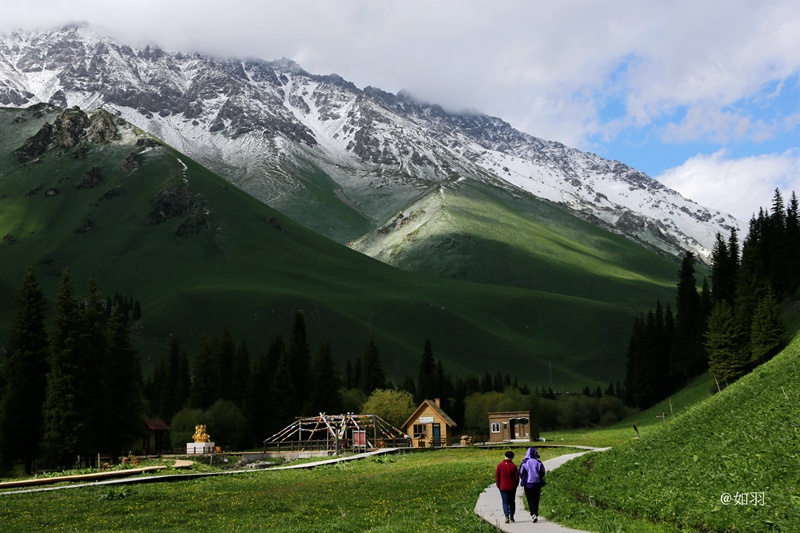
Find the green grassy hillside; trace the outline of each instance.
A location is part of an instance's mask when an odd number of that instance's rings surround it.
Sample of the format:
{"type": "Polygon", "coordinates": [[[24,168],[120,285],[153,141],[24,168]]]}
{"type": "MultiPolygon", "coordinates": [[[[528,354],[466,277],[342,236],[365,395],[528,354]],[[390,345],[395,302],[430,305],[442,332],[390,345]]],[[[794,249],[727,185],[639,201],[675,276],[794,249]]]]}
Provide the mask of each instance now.
{"type": "MultiPolygon", "coordinates": [[[[634,313],[650,307],[658,294],[664,300],[671,297],[667,275],[657,269],[642,268],[628,256],[619,256],[620,264],[613,268],[611,256],[586,284],[559,293],[552,290],[445,279],[405,272],[371,259],[317,235],[256,200],[169,147],[141,142],[145,135],[121,125],[122,139],[106,144],[80,143],[72,148],[52,148],[23,165],[14,152],[46,122],[53,122],[60,111],[41,108],[0,111],[0,344],[6,339],[14,291],[28,265],[32,265],[47,295],[52,298],[60,273],[68,267],[80,293],[91,275],[105,293],[130,294],[142,302],[143,317],[135,329],[137,347],[145,354],[145,369],[164,353],[169,334],[193,350],[203,332],[213,335],[229,324],[236,339],[244,339],[253,353],[264,346],[274,330],[288,331],[294,312],[303,309],[312,345],[328,339],[339,362],[361,355],[370,332],[375,336],[387,375],[399,381],[407,372],[416,375],[425,337],[432,339],[435,354],[452,374],[508,372],[531,386],[549,384],[548,365],[552,361],[553,386],[560,389],[577,389],[588,383],[604,384],[621,378],[624,368],[624,353],[634,313]]],[[[553,280],[564,279],[562,272],[573,268],[584,274],[592,269],[566,257],[552,264],[553,280]]],[[[575,256],[593,256],[610,243],[619,246],[613,238],[575,256]]],[[[580,247],[563,235],[563,246],[580,247]]]]}
{"type": "MultiPolygon", "coordinates": [[[[721,392],[642,432],[642,438],[609,451],[578,460],[553,473],[543,498],[547,516],[574,526],[606,531],[642,531],[644,526],[654,531],[672,531],[733,532],[800,531],[800,402],[800,338],[779,355],[721,392]]],[[[698,384],[693,390],[698,395],[704,394],[698,384]]]]}
{"type": "Polygon", "coordinates": [[[614,303],[639,309],[652,307],[657,299],[673,299],[677,266],[675,262],[660,256],[627,239],[582,220],[549,203],[526,194],[514,195],[485,183],[464,179],[436,184],[424,197],[405,209],[394,221],[354,242],[353,247],[381,260],[406,270],[433,274],[441,277],[526,288],[614,303]]]}

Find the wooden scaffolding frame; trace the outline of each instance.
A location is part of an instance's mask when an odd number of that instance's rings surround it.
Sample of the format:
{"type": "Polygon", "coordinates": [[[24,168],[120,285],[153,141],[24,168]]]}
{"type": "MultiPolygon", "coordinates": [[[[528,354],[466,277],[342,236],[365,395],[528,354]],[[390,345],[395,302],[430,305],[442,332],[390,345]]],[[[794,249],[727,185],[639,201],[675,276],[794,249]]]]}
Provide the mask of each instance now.
{"type": "Polygon", "coordinates": [[[317,416],[309,417],[299,417],[291,424],[263,441],[265,451],[270,447],[274,447],[295,450],[323,449],[338,452],[345,449],[356,449],[363,451],[384,447],[410,447],[410,437],[375,414],[356,414],[350,413],[335,415],[321,413],[317,416]],[[367,437],[365,442],[357,442],[353,437],[353,431],[360,432],[367,437]]]}

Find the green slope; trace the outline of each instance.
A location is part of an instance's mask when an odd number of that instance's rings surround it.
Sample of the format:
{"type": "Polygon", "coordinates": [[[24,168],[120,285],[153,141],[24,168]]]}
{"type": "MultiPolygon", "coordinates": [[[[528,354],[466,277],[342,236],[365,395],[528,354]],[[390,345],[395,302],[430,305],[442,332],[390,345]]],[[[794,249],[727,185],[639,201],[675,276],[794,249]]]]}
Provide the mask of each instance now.
{"type": "Polygon", "coordinates": [[[440,277],[527,288],[606,302],[638,309],[652,307],[657,299],[673,298],[677,266],[672,260],[662,257],[627,239],[582,220],[551,204],[524,193],[512,194],[486,183],[465,179],[434,185],[426,195],[409,206],[394,220],[353,243],[352,247],[380,260],[406,270],[433,274],[440,277]]]}
{"type": "MultiPolygon", "coordinates": [[[[142,302],[143,316],[134,331],[147,368],[163,353],[169,334],[193,350],[202,333],[216,334],[228,323],[236,339],[244,339],[253,353],[264,346],[274,330],[287,331],[296,310],[304,311],[312,344],[329,339],[339,362],[361,355],[370,331],[376,338],[387,374],[398,381],[407,373],[416,374],[425,337],[431,338],[435,354],[451,373],[508,372],[531,386],[548,384],[550,374],[555,388],[576,389],[588,383],[604,384],[621,378],[624,368],[623,354],[634,312],[651,307],[655,294],[670,297],[662,274],[619,274],[611,268],[598,272],[589,284],[563,294],[535,287],[517,287],[443,279],[400,271],[325,239],[276,212],[167,146],[146,147],[135,144],[144,134],[130,131],[122,140],[103,145],[85,143],[69,149],[53,148],[31,162],[20,164],[13,152],[45,123],[54,121],[59,111],[40,108],[28,110],[0,110],[0,237],[10,236],[0,242],[0,343],[6,339],[13,293],[27,266],[32,264],[47,295],[51,297],[63,268],[69,268],[80,293],[91,275],[105,293],[131,294],[142,302]],[[171,191],[193,206],[191,212],[155,223],[149,213],[170,208],[172,200],[153,203],[163,191],[171,191]],[[95,166],[102,179],[96,187],[80,188],[86,173],[95,166]],[[125,170],[122,163],[133,153],[138,153],[139,167],[125,170]],[[59,190],[55,197],[45,194],[51,187],[59,190]]],[[[563,268],[577,268],[576,283],[588,270],[565,259],[563,268]]]]}
{"type": "MultiPolygon", "coordinates": [[[[548,516],[578,527],[597,528],[609,523],[628,524],[619,531],[639,531],[643,524],[655,531],[673,531],[676,526],[684,531],[723,532],[800,531],[800,375],[800,339],[796,339],[781,354],[724,390],[645,432],[630,444],[577,461],[552,474],[545,499],[550,498],[549,508],[559,509],[548,516]],[[641,517],[645,522],[632,521],[631,516],[641,517]]],[[[693,387],[692,396],[705,394],[699,387],[693,387]]]]}

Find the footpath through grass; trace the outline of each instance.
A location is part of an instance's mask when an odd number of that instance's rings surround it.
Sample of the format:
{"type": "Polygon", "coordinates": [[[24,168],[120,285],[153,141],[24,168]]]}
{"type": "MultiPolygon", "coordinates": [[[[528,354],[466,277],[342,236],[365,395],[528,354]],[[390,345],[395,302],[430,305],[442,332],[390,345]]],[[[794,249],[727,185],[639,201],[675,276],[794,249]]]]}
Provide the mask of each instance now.
{"type": "MultiPolygon", "coordinates": [[[[488,450],[468,448],[389,455],[306,470],[258,471],[251,473],[224,475],[179,482],[123,486],[102,486],[24,494],[0,494],[4,531],[210,531],[265,530],[281,532],[332,531],[345,532],[416,532],[421,531],[458,532],[495,531],[472,512],[479,495],[494,479],[494,469],[506,449],[488,450]]],[[[542,449],[542,455],[547,458],[572,451],[568,449],[542,449]]]]}

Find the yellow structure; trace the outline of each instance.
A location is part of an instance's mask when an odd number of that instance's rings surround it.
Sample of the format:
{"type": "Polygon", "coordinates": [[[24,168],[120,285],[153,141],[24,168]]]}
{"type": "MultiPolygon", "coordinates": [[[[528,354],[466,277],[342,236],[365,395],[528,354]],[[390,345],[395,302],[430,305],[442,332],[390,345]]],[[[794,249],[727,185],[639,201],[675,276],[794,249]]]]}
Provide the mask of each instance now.
{"type": "Polygon", "coordinates": [[[435,447],[450,445],[456,423],[441,409],[440,398],[434,400],[424,400],[404,424],[402,429],[411,437],[411,447],[435,447]]]}
{"type": "Polygon", "coordinates": [[[206,431],[206,425],[195,425],[195,432],[193,436],[194,443],[203,443],[210,442],[211,438],[206,431]]]}

